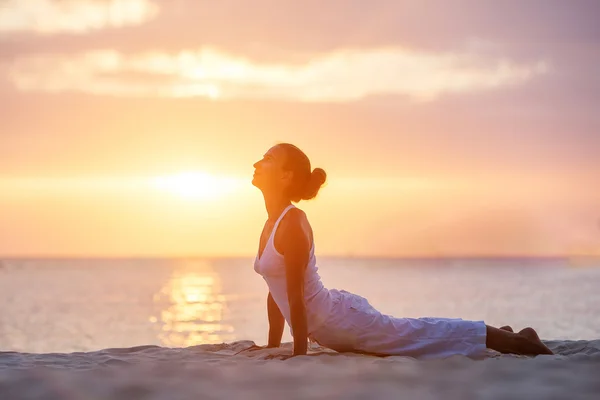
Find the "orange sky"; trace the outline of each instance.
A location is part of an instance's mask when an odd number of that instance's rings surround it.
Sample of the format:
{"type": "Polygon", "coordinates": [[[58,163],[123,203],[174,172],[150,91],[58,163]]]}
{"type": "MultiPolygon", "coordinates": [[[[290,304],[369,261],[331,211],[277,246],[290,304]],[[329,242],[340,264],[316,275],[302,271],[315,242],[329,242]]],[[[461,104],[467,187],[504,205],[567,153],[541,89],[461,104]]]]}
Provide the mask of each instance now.
{"type": "Polygon", "coordinates": [[[484,255],[550,255],[600,251],[600,117],[596,111],[600,96],[597,66],[600,61],[600,37],[594,17],[599,11],[597,3],[548,1],[504,2],[457,0],[451,7],[441,1],[380,1],[376,3],[261,1],[251,3],[148,0],[8,0],[0,10],[0,166],[0,255],[11,256],[211,256],[250,255],[256,253],[259,234],[266,215],[260,192],[251,186],[252,164],[273,144],[284,141],[299,145],[316,165],[328,171],[329,182],[315,201],[299,204],[307,212],[315,230],[318,255],[391,256],[484,255]]]}

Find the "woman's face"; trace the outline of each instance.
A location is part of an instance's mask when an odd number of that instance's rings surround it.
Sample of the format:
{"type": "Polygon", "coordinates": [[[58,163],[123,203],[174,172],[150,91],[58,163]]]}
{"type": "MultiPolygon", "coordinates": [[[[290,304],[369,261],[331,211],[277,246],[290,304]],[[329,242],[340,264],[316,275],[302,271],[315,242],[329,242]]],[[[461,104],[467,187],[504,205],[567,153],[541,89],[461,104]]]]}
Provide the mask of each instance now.
{"type": "Polygon", "coordinates": [[[289,184],[291,179],[291,172],[283,169],[286,159],[286,155],[284,149],[279,146],[274,146],[266,152],[262,159],[254,164],[255,171],[253,177],[252,184],[262,191],[267,191],[271,192],[284,191],[289,184]]]}

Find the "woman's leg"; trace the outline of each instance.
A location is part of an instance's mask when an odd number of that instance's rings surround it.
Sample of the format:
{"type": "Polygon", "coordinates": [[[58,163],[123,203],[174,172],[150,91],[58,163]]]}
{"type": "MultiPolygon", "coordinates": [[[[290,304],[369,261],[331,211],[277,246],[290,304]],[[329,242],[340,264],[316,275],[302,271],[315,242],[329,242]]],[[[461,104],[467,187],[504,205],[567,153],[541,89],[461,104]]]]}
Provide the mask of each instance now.
{"type": "Polygon", "coordinates": [[[533,328],[526,328],[517,333],[512,332],[512,328],[506,326],[501,329],[485,325],[487,329],[486,346],[501,353],[527,355],[554,354],[547,346],[545,346],[533,328]]]}

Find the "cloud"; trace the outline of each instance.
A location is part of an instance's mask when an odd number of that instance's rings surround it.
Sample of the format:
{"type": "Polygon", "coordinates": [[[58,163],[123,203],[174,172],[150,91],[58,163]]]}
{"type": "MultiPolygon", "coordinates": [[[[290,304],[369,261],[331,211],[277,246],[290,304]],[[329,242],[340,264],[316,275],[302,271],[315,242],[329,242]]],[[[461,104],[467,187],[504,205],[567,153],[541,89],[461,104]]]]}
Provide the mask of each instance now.
{"type": "Polygon", "coordinates": [[[9,68],[9,78],[19,90],[27,92],[81,92],[100,95],[178,97],[203,97],[215,99],[273,99],[312,102],[346,102],[380,94],[402,95],[418,101],[434,100],[445,93],[470,92],[520,84],[549,71],[549,65],[542,60],[529,64],[518,64],[506,59],[491,61],[483,60],[469,54],[420,52],[396,47],[369,50],[345,49],[318,56],[301,64],[271,63],[257,63],[248,59],[206,48],[196,51],[183,51],[176,53],[152,52],[128,55],[111,50],[93,51],[72,56],[56,55],[35,55],[17,59],[9,68]],[[133,79],[134,75],[141,75],[148,79],[133,79]]]}
{"type": "Polygon", "coordinates": [[[23,32],[31,32],[43,35],[62,33],[80,34],[100,29],[139,25],[155,17],[158,13],[158,6],[148,0],[26,0],[6,0],[0,6],[0,33],[23,32]]]}

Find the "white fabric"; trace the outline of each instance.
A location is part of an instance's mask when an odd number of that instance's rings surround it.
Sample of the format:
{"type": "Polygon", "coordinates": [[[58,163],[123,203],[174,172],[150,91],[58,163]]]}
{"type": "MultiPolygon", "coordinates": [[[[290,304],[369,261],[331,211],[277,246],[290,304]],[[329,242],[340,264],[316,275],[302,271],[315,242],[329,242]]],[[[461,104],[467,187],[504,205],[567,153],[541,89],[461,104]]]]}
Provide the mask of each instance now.
{"type": "MultiPolygon", "coordinates": [[[[317,269],[313,242],[305,275],[304,295],[306,308],[309,337],[324,346],[340,352],[360,352],[383,355],[400,355],[424,358],[436,358],[460,355],[479,357],[485,354],[486,344],[486,324],[482,321],[466,321],[461,319],[439,318],[397,318],[380,313],[364,297],[341,290],[327,290],[322,283],[317,269]]],[[[287,291],[286,273],[284,257],[275,250],[274,238],[281,219],[294,206],[290,205],[282,213],[275,224],[261,256],[255,259],[254,268],[266,281],[272,296],[291,329],[291,319],[287,291]]]]}
{"type": "Polygon", "coordinates": [[[364,297],[341,290],[329,290],[333,303],[330,316],[320,328],[311,334],[311,337],[321,345],[340,352],[361,352],[378,355],[401,355],[424,359],[449,357],[455,355],[462,355],[474,358],[483,357],[486,352],[486,324],[482,321],[466,321],[461,319],[439,318],[396,318],[379,312],[364,297]]]}

